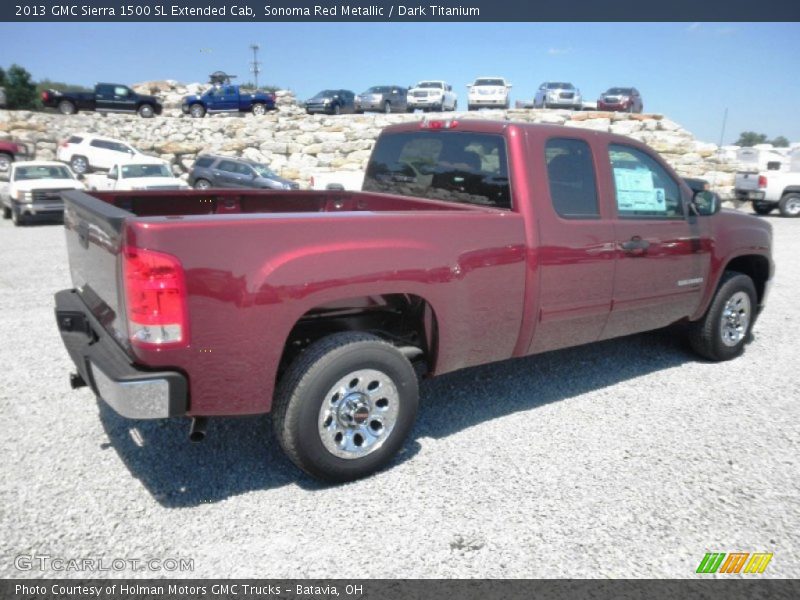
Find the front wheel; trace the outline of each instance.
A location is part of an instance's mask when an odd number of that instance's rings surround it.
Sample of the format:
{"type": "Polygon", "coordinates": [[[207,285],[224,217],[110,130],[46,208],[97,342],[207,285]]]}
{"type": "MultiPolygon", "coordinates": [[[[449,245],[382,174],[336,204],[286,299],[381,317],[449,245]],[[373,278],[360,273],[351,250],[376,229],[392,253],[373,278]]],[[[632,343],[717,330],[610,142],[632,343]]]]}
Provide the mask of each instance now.
{"type": "Polygon", "coordinates": [[[2,215],[3,219],[7,220],[11,218],[12,214],[11,208],[7,206],[3,206],[3,210],[2,215]]]}
{"type": "Polygon", "coordinates": [[[749,338],[755,316],[755,309],[757,305],[757,296],[753,280],[746,275],[733,271],[727,271],[723,275],[716,293],[707,312],[702,319],[690,325],[689,339],[693,349],[701,356],[713,361],[723,361],[732,359],[742,354],[745,344],[749,338]]]}
{"type": "Polygon", "coordinates": [[[384,101],[383,112],[386,114],[390,114],[392,111],[391,103],[387,100],[385,103],[384,101]]]}
{"type": "Polygon", "coordinates": [[[11,209],[11,218],[14,225],[18,227],[23,226],[27,224],[27,218],[21,213],[19,208],[13,207],[11,209]]]}
{"type": "Polygon", "coordinates": [[[414,424],[418,403],[418,385],[415,372],[409,361],[397,348],[374,335],[354,332],[332,334],[314,343],[295,359],[283,377],[277,389],[273,411],[274,434],[293,463],[314,477],[333,482],[351,481],[369,475],[382,467],[398,452],[414,424]]]}
{"type": "Polygon", "coordinates": [[[790,193],[792,194],[787,194],[782,197],[779,203],[779,210],[781,215],[785,217],[795,218],[800,216],[800,194],[796,193],[790,193]]]}
{"type": "Polygon", "coordinates": [[[211,182],[206,179],[200,178],[195,181],[194,186],[195,189],[204,190],[211,188],[211,182]]]}
{"type": "Polygon", "coordinates": [[[84,156],[76,155],[71,158],[70,163],[71,168],[75,173],[80,175],[85,174],[89,171],[89,162],[84,156]]]}
{"type": "Polygon", "coordinates": [[[194,118],[201,118],[205,116],[206,111],[204,107],[200,104],[193,104],[189,110],[189,114],[194,118]]]}
{"type": "Polygon", "coordinates": [[[335,104],[332,109],[332,114],[335,115],[340,115],[341,113],[341,107],[339,104],[335,104]]]}

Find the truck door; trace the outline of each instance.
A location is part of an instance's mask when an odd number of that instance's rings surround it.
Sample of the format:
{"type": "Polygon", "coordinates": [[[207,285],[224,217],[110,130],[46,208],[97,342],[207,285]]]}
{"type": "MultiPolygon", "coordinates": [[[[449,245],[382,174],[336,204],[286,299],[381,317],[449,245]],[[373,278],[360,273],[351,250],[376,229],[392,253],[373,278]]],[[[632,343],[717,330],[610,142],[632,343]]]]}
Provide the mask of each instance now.
{"type": "Polygon", "coordinates": [[[98,84],[95,88],[95,109],[98,111],[112,111],[116,110],[114,100],[114,86],[106,84],[98,84]]]}
{"type": "Polygon", "coordinates": [[[617,252],[612,309],[602,335],[605,339],[663,327],[690,315],[698,308],[706,282],[710,261],[707,219],[688,217],[680,186],[670,173],[650,154],[640,149],[622,144],[609,144],[607,152],[610,185],[614,198],[613,207],[616,213],[614,224],[617,252]]]}
{"type": "MultiPolygon", "coordinates": [[[[565,134],[545,140],[546,182],[534,182],[534,191],[541,199],[533,209],[539,236],[538,258],[539,270],[539,312],[529,352],[534,353],[594,341],[599,338],[611,307],[614,266],[614,227],[606,203],[601,202],[596,174],[596,158],[588,142],[565,134]]],[[[529,145],[538,159],[540,144],[532,140],[529,145]]]]}
{"type": "Polygon", "coordinates": [[[215,110],[230,112],[237,111],[239,110],[239,92],[235,86],[224,86],[220,89],[221,95],[216,98],[215,110]]]}

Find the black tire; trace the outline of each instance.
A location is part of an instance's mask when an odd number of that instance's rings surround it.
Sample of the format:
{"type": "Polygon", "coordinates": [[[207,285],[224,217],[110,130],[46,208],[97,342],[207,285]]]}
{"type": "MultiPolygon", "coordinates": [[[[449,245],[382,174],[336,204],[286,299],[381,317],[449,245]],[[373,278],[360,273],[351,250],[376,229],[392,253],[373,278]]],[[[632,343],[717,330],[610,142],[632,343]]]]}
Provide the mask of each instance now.
{"type": "Polygon", "coordinates": [[[783,195],[778,205],[781,216],[792,218],[796,218],[800,216],[800,193],[791,193],[783,195]]]}
{"type": "Polygon", "coordinates": [[[726,361],[737,357],[742,354],[745,345],[749,340],[756,314],[757,302],[757,296],[755,286],[751,278],[746,275],[733,271],[725,271],[710,306],[703,318],[690,324],[689,335],[689,340],[694,351],[704,358],[714,361],[726,361]],[[728,345],[723,340],[723,313],[729,300],[738,293],[744,293],[749,299],[748,321],[741,334],[741,338],[734,344],[728,345]]]}
{"type": "Polygon", "coordinates": [[[772,204],[753,203],[753,209],[755,213],[762,216],[771,213],[774,208],[772,204]]]}
{"type": "Polygon", "coordinates": [[[14,225],[18,227],[23,226],[27,224],[27,218],[21,214],[18,208],[12,206],[11,211],[11,218],[14,225]]]}
{"type": "Polygon", "coordinates": [[[3,219],[7,220],[11,218],[12,214],[11,209],[7,206],[3,206],[3,210],[2,215],[3,219]]]}
{"type": "Polygon", "coordinates": [[[334,104],[332,108],[332,110],[331,114],[336,115],[340,115],[341,113],[341,106],[338,104],[334,104]]]}
{"type": "Polygon", "coordinates": [[[75,173],[80,175],[85,174],[89,172],[90,168],[89,162],[87,158],[81,155],[74,155],[70,160],[70,165],[72,169],[75,173]]]}
{"type": "Polygon", "coordinates": [[[406,108],[406,112],[409,113],[413,113],[415,109],[416,108],[407,106],[406,108]]]}
{"type": "Polygon", "coordinates": [[[206,115],[206,111],[202,104],[194,104],[189,107],[189,113],[192,118],[202,118],[206,115]]]}
{"type": "Polygon", "coordinates": [[[195,182],[193,188],[202,190],[212,188],[212,185],[210,181],[204,178],[198,178],[195,182]]]}
{"type": "Polygon", "coordinates": [[[142,104],[138,109],[138,113],[140,117],[145,118],[153,118],[155,114],[155,111],[152,105],[148,104],[142,104]]]}
{"type": "Polygon", "coordinates": [[[14,162],[14,156],[11,154],[3,152],[0,152],[0,174],[5,174],[9,172],[11,167],[11,163],[14,162]]]}
{"type": "Polygon", "coordinates": [[[252,109],[252,113],[256,116],[261,116],[266,115],[267,109],[265,103],[258,102],[253,104],[252,109]]]}
{"type": "Polygon", "coordinates": [[[57,106],[58,110],[61,114],[68,115],[72,115],[77,113],[77,108],[74,102],[67,100],[61,100],[57,106]]]}
{"type": "Polygon", "coordinates": [[[457,101],[454,101],[453,107],[452,108],[452,112],[458,111],[457,110],[457,106],[458,108],[457,101]]]}
{"type": "MultiPolygon", "coordinates": [[[[357,332],[345,332],[328,336],[314,343],[295,359],[282,378],[276,392],[272,415],[274,432],[281,446],[293,463],[312,476],[331,482],[351,481],[369,475],[384,466],[398,452],[414,424],[418,403],[418,381],[413,367],[398,349],[374,335],[357,332]],[[380,372],[394,387],[396,394],[397,412],[393,427],[388,434],[363,456],[345,458],[338,456],[327,448],[320,429],[323,425],[323,405],[339,406],[339,416],[349,395],[358,396],[358,392],[349,392],[343,397],[336,393],[330,396],[332,389],[343,379],[347,380],[358,371],[367,369],[380,372]]],[[[351,389],[361,386],[366,379],[356,377],[357,384],[348,384],[351,389]]],[[[385,398],[381,398],[370,404],[375,412],[385,398]]],[[[369,416],[359,415],[362,423],[373,418],[371,411],[369,416]]],[[[341,417],[334,421],[334,429],[338,430],[346,427],[335,425],[341,417]]],[[[355,440],[359,433],[355,433],[350,437],[355,440]]]]}

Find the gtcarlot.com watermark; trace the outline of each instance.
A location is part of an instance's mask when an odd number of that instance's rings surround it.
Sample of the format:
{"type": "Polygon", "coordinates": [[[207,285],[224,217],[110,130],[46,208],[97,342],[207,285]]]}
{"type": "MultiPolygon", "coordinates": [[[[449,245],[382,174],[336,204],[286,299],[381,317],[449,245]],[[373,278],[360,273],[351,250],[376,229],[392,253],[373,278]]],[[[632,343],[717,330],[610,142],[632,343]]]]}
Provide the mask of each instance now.
{"type": "Polygon", "coordinates": [[[83,557],[71,558],[40,554],[23,554],[15,557],[14,565],[20,571],[90,572],[114,572],[137,571],[170,572],[189,572],[194,571],[194,559],[188,558],[137,558],[119,557],[115,558],[97,557],[83,557]]]}

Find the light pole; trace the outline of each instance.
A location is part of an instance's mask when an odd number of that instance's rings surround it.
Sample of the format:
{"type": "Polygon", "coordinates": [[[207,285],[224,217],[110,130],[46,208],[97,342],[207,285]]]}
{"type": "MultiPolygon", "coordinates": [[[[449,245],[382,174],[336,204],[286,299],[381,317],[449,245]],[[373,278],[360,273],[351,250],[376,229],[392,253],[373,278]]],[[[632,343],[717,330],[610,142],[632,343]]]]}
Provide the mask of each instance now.
{"type": "Polygon", "coordinates": [[[258,90],[258,75],[261,71],[260,66],[261,64],[258,60],[258,51],[260,50],[260,46],[256,43],[250,44],[250,48],[253,52],[253,60],[251,64],[251,70],[254,74],[255,86],[256,90],[258,90]]]}

